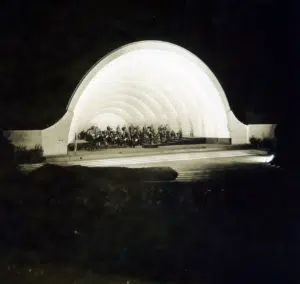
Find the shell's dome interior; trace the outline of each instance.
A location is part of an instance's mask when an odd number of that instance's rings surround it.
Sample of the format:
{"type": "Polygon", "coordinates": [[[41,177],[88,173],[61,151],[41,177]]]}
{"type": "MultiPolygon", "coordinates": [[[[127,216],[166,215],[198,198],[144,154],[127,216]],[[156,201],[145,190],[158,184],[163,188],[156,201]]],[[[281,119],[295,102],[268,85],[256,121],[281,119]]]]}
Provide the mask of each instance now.
{"type": "MultiPolygon", "coordinates": [[[[70,108],[74,115],[69,134],[69,143],[74,139],[74,134],[86,129],[93,124],[105,129],[107,125],[114,127],[132,123],[136,125],[152,124],[154,125],[167,124],[175,130],[181,129],[184,135],[190,135],[191,130],[195,137],[208,137],[229,138],[227,115],[228,107],[223,103],[226,98],[224,92],[212,73],[200,59],[180,47],[158,49],[144,44],[144,48],[128,49],[123,52],[119,52],[117,56],[112,53],[107,56],[105,65],[101,60],[91,71],[89,78],[84,79],[72,98],[77,100],[70,108]],[[177,52],[176,48],[183,50],[183,52],[177,52]],[[190,54],[185,57],[185,52],[190,54]],[[80,95],[75,94],[80,91],[80,95]]],[[[165,46],[169,43],[160,43],[165,46]]]]}

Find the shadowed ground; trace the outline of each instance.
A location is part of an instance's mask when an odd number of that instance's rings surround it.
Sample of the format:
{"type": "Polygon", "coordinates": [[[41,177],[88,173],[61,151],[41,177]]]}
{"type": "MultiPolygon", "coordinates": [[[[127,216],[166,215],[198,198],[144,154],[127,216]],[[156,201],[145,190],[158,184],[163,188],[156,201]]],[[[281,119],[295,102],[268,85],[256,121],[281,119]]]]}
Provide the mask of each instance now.
{"type": "MultiPolygon", "coordinates": [[[[267,166],[260,156],[226,158],[171,162],[176,171],[189,171],[193,168],[200,172],[206,169],[205,178],[194,178],[192,182],[150,183],[139,177],[145,175],[147,169],[97,168],[46,166],[28,175],[18,174],[1,182],[1,227],[5,228],[2,235],[2,283],[24,283],[24,279],[34,278],[36,283],[53,283],[56,275],[55,283],[82,283],[106,282],[102,275],[110,275],[112,283],[126,282],[139,283],[136,279],[158,283],[259,283],[290,283],[297,278],[297,264],[299,240],[299,180],[296,174],[267,166]],[[117,180],[105,176],[113,177],[114,172],[117,180]]],[[[166,169],[165,173],[173,178],[177,175],[174,170],[166,169]]]]}

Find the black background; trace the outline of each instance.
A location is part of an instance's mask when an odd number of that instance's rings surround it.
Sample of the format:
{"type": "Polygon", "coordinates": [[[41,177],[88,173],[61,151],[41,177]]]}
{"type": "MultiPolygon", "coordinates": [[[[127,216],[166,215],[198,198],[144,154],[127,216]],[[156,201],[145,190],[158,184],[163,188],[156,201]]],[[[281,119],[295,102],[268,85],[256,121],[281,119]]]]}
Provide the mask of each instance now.
{"type": "Polygon", "coordinates": [[[232,0],[220,1],[180,0],[122,1],[118,0],[106,1],[12,1],[2,4],[0,11],[1,44],[0,61],[1,95],[0,108],[0,126],[4,128],[19,129],[39,129],[50,125],[59,119],[65,111],[69,98],[79,82],[92,65],[109,52],[127,43],[152,39],[169,41],[188,49],[205,62],[216,75],[224,89],[232,109],[244,123],[276,123],[281,114],[292,106],[297,106],[298,77],[298,59],[299,41],[297,3],[290,1],[255,0],[249,1],[232,0]]]}

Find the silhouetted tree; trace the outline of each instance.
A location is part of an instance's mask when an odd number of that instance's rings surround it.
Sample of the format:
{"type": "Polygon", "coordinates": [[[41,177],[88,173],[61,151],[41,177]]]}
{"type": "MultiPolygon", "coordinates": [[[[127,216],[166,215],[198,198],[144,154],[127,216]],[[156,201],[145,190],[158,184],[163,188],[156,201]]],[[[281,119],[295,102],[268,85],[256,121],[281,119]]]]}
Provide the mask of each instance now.
{"type": "Polygon", "coordinates": [[[297,131],[299,126],[299,115],[291,111],[291,112],[282,119],[278,124],[275,129],[276,145],[276,163],[283,166],[288,167],[293,167],[297,166],[300,156],[298,149],[299,145],[298,135],[297,131]]]}
{"type": "Polygon", "coordinates": [[[0,132],[0,159],[3,166],[1,166],[0,175],[14,168],[15,167],[14,154],[14,147],[10,141],[4,135],[3,131],[1,129],[0,132]]]}

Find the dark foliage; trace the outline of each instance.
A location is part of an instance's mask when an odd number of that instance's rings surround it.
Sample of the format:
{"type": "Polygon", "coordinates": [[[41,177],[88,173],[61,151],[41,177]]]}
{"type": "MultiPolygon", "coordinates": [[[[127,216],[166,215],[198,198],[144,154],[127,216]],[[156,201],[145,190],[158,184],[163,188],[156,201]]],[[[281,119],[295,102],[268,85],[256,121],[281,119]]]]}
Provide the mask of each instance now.
{"type": "Polygon", "coordinates": [[[14,147],[11,143],[11,141],[5,137],[1,129],[0,131],[0,157],[2,161],[7,161],[5,162],[11,161],[13,160],[14,154],[14,147]]]}
{"type": "MultiPolygon", "coordinates": [[[[167,184],[156,183],[152,184],[146,183],[134,176],[142,175],[144,170],[134,174],[134,169],[124,169],[122,178],[122,168],[113,169],[95,170],[77,166],[66,168],[51,165],[47,165],[27,175],[1,184],[1,225],[2,262],[10,267],[9,273],[5,272],[5,277],[11,277],[18,271],[25,277],[24,267],[36,269],[54,264],[61,267],[76,267],[87,269],[96,273],[125,275],[156,280],[160,283],[168,281],[187,283],[192,280],[204,283],[222,283],[229,281],[245,281],[242,283],[263,283],[258,280],[273,280],[272,283],[283,283],[284,276],[292,277],[292,263],[285,250],[273,255],[280,243],[292,248],[293,229],[292,220],[296,220],[299,213],[297,185],[295,179],[278,170],[265,172],[258,168],[252,175],[242,169],[234,174],[226,173],[224,177],[214,178],[207,182],[188,184],[171,183],[167,184]],[[289,180],[290,184],[284,184],[284,180],[289,180]],[[132,177],[132,182],[124,175],[132,177]]],[[[40,279],[38,283],[45,283],[48,276],[39,274],[35,279],[40,279]]]]}
{"type": "Polygon", "coordinates": [[[269,138],[264,138],[263,140],[262,138],[261,144],[261,148],[266,149],[274,149],[275,147],[275,139],[269,138]]]}
{"type": "Polygon", "coordinates": [[[260,144],[262,140],[259,138],[257,138],[253,136],[249,139],[250,144],[255,146],[258,147],[259,147],[260,144]]]}
{"type": "Polygon", "coordinates": [[[45,157],[43,155],[43,150],[41,146],[37,145],[34,149],[26,149],[26,147],[15,147],[14,155],[14,159],[17,164],[26,164],[41,163],[45,161],[45,157]]]}
{"type": "Polygon", "coordinates": [[[299,128],[300,118],[297,110],[291,108],[288,113],[280,122],[277,126],[275,130],[276,144],[276,152],[275,163],[286,168],[298,168],[299,161],[300,157],[300,152],[298,151],[299,143],[297,132],[298,126],[299,128]]]}
{"type": "Polygon", "coordinates": [[[275,139],[269,138],[263,138],[263,139],[252,136],[249,140],[249,141],[252,146],[256,148],[269,149],[273,151],[275,147],[275,139]]]}
{"type": "Polygon", "coordinates": [[[0,177],[4,175],[7,175],[11,170],[15,169],[14,154],[14,147],[11,143],[3,134],[2,130],[0,130],[0,158],[2,165],[0,168],[0,177]]]}

